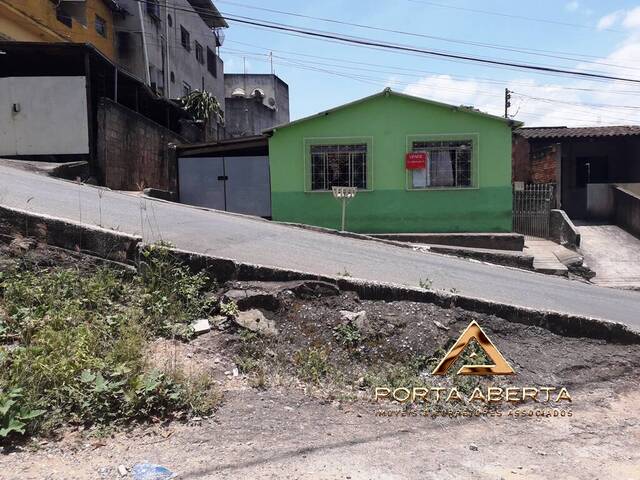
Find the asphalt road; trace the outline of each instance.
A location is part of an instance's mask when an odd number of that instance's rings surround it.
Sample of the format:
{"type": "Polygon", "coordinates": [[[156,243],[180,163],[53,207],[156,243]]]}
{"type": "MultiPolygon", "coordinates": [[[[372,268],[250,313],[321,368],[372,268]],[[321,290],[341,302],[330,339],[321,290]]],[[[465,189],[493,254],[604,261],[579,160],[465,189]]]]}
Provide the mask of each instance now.
{"type": "Polygon", "coordinates": [[[0,204],[96,225],[142,236],[146,241],[167,240],[183,249],[269,266],[289,268],[327,275],[335,275],[348,272],[351,277],[417,286],[421,279],[433,281],[433,288],[448,290],[454,288],[461,294],[527,307],[584,315],[623,322],[640,330],[640,293],[603,288],[554,277],[429,253],[423,253],[375,242],[352,239],[290,227],[266,221],[151,200],[55,179],[42,175],[0,165],[0,204]]]}

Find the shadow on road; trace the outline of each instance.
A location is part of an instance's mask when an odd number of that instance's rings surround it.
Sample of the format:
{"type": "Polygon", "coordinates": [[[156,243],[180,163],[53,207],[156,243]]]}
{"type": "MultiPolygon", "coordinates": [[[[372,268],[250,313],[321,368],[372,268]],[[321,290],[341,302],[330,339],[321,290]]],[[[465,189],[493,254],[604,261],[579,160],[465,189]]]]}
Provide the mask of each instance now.
{"type": "Polygon", "coordinates": [[[230,463],[219,465],[192,471],[181,474],[180,478],[185,479],[192,479],[201,478],[205,475],[217,472],[230,471],[234,471],[258,465],[296,457],[303,455],[359,445],[377,441],[387,438],[410,434],[413,431],[406,429],[403,429],[387,433],[380,435],[358,438],[316,446],[312,446],[288,450],[279,454],[271,456],[265,456],[242,462],[230,463]]]}

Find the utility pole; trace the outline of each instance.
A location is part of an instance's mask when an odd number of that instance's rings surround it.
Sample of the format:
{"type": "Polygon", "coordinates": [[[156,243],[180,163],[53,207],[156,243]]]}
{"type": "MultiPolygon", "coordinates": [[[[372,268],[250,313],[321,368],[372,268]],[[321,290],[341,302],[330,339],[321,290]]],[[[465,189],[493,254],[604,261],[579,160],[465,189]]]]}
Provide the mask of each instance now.
{"type": "Polygon", "coordinates": [[[511,91],[507,88],[505,88],[504,110],[504,117],[508,119],[508,110],[511,105],[510,98],[511,100],[511,91]]]}

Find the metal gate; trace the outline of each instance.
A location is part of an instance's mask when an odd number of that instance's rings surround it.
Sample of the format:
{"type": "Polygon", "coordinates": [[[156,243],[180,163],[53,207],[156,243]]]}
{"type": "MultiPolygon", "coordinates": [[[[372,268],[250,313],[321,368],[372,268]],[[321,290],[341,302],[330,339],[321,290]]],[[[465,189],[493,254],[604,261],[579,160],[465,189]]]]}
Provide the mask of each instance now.
{"type": "Polygon", "coordinates": [[[271,217],[271,198],[269,160],[267,156],[240,156],[238,157],[179,157],[178,162],[179,196],[182,203],[239,213],[264,217],[271,217]]]}
{"type": "Polygon", "coordinates": [[[526,184],[515,182],[513,189],[513,230],[518,233],[543,238],[549,238],[550,213],[554,196],[554,184],[526,184]]]}

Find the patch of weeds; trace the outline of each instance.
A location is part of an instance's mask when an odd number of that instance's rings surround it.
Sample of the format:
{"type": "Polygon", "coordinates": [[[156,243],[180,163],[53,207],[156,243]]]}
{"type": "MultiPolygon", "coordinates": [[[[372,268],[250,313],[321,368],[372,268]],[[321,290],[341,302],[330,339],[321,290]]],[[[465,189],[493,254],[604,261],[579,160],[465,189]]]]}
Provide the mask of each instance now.
{"type": "Polygon", "coordinates": [[[208,415],[217,410],[222,402],[222,395],[211,376],[205,373],[194,375],[187,375],[183,372],[178,371],[173,373],[171,376],[172,381],[181,387],[180,394],[182,405],[182,410],[195,415],[208,415]]]}
{"type": "Polygon", "coordinates": [[[10,389],[0,389],[0,440],[6,439],[19,434],[24,434],[28,424],[34,419],[41,416],[45,413],[44,410],[33,410],[23,404],[22,388],[12,388],[10,389]]]}
{"type": "Polygon", "coordinates": [[[326,348],[312,347],[295,352],[293,359],[298,377],[307,382],[318,384],[329,375],[331,371],[328,352],[326,348]]]}
{"type": "Polygon", "coordinates": [[[422,386],[425,382],[414,369],[409,366],[401,364],[388,365],[377,371],[367,373],[364,377],[363,387],[385,387],[392,388],[422,386]]]}
{"type": "Polygon", "coordinates": [[[351,322],[347,322],[341,324],[337,326],[333,329],[333,335],[337,342],[341,345],[348,348],[352,348],[356,347],[361,343],[362,339],[362,335],[360,331],[356,325],[351,322]]]}
{"type": "Polygon", "coordinates": [[[344,267],[342,272],[337,272],[338,277],[339,276],[346,277],[352,277],[351,273],[345,268],[344,267]]]}
{"type": "Polygon", "coordinates": [[[435,360],[432,356],[416,355],[404,363],[386,364],[380,368],[366,373],[361,386],[368,387],[380,387],[397,388],[404,387],[408,388],[424,386],[428,384],[423,372],[431,370],[435,364],[435,360]]]}
{"type": "Polygon", "coordinates": [[[204,294],[213,284],[204,274],[193,274],[169,254],[165,246],[152,246],[143,251],[143,266],[138,276],[103,267],[90,272],[69,268],[38,268],[33,265],[3,273],[0,277],[0,335],[15,342],[10,348],[0,348],[0,429],[8,435],[46,433],[65,423],[94,425],[100,428],[132,421],[165,418],[210,412],[220,400],[211,379],[190,376],[178,371],[168,374],[151,370],[145,359],[149,341],[156,336],[188,336],[190,322],[209,313],[214,305],[204,294]]]}
{"type": "Polygon", "coordinates": [[[268,384],[267,373],[266,369],[264,365],[260,363],[254,370],[248,381],[249,385],[253,388],[262,390],[266,389],[268,384]]]}
{"type": "Polygon", "coordinates": [[[259,364],[259,360],[252,356],[246,355],[240,355],[235,358],[235,362],[237,366],[239,371],[246,374],[250,373],[254,371],[258,368],[259,364]]]}
{"type": "Polygon", "coordinates": [[[221,314],[227,317],[235,317],[239,314],[239,309],[237,304],[234,300],[230,300],[227,302],[220,302],[219,308],[221,314]]]}
{"type": "Polygon", "coordinates": [[[215,283],[203,272],[193,273],[177,259],[173,255],[165,244],[157,244],[146,247],[142,252],[142,258],[140,266],[140,281],[142,289],[141,303],[148,325],[155,334],[167,337],[189,337],[193,333],[189,327],[190,323],[194,320],[210,314],[214,306],[214,300],[204,294],[206,290],[214,287],[215,283]]]}
{"type": "Polygon", "coordinates": [[[431,289],[433,285],[433,281],[431,279],[427,278],[423,279],[421,278],[419,281],[419,287],[423,289],[431,289]]]}

